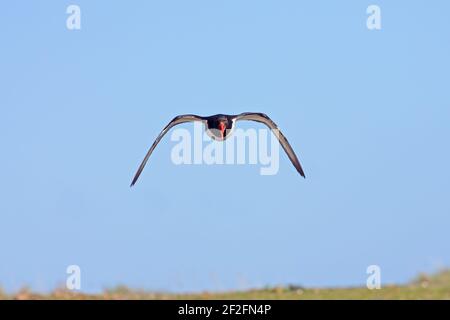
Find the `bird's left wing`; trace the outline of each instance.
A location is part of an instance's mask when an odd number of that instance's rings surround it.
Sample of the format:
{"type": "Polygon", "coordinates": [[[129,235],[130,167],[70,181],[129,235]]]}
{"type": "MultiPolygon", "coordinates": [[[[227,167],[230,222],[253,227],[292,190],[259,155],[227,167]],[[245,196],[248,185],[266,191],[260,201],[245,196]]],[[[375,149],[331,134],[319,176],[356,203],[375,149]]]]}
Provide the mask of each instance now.
{"type": "Polygon", "coordinates": [[[136,183],[146,164],[149,158],[156,147],[160,141],[169,130],[173,127],[179,124],[196,121],[205,121],[205,118],[195,115],[190,114],[188,115],[181,115],[176,117],[164,128],[156,139],[144,158],[135,175],[131,183],[131,187],[136,183]]]}
{"type": "Polygon", "coordinates": [[[305,175],[301,165],[294,151],[289,143],[287,139],[283,134],[278,128],[278,127],[266,114],[262,113],[256,113],[249,112],[243,113],[235,116],[235,121],[243,120],[247,120],[262,123],[269,127],[275,135],[279,141],[294,166],[297,170],[301,176],[305,178],[305,175]]]}

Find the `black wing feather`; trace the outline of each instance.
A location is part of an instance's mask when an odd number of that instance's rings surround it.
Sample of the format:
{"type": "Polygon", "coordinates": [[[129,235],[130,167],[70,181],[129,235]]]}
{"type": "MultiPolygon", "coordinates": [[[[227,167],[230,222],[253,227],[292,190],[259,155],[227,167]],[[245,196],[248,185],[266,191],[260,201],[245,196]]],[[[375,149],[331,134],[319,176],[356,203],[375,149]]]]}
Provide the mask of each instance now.
{"type": "Polygon", "coordinates": [[[134,186],[142,172],[149,158],[156,147],[160,141],[169,130],[173,127],[179,124],[188,122],[199,121],[204,121],[205,119],[199,116],[190,114],[191,115],[181,115],[176,117],[164,128],[156,139],[144,158],[135,175],[130,186],[130,187],[134,186]]]}
{"type": "Polygon", "coordinates": [[[283,134],[278,128],[278,127],[266,114],[262,113],[256,113],[249,112],[243,113],[235,116],[235,121],[244,120],[255,121],[264,124],[270,128],[277,138],[294,166],[297,170],[301,176],[305,178],[305,175],[301,165],[294,151],[289,143],[287,139],[283,134]]]}

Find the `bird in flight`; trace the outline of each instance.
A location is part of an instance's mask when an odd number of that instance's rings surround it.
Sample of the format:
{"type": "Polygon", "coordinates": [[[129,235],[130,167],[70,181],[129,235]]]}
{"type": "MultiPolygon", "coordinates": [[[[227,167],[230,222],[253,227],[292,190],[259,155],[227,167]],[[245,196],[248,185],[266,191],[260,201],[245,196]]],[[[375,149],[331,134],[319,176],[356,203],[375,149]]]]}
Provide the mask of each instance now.
{"type": "Polygon", "coordinates": [[[225,141],[231,134],[237,121],[245,120],[258,122],[264,124],[272,130],[294,166],[300,175],[305,178],[305,175],[300,163],[296,155],[288,141],[278,128],[276,124],[265,114],[261,113],[246,112],[238,115],[228,115],[220,114],[206,117],[190,114],[177,116],[164,128],[156,139],[144,158],[135,175],[130,186],[134,186],[142,172],[150,156],[160,141],[171,128],[182,123],[199,121],[205,124],[207,134],[213,139],[219,141],[225,141]]]}

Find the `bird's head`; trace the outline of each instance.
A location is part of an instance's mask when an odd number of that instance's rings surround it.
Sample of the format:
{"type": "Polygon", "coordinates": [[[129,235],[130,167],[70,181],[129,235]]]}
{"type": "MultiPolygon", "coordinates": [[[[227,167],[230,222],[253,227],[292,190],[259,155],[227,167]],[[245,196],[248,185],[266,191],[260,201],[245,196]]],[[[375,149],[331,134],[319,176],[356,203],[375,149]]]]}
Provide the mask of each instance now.
{"type": "Polygon", "coordinates": [[[226,117],[222,118],[211,119],[211,121],[208,121],[207,134],[213,139],[218,141],[222,141],[226,139],[230,134],[232,130],[232,121],[229,121],[226,117]]]}

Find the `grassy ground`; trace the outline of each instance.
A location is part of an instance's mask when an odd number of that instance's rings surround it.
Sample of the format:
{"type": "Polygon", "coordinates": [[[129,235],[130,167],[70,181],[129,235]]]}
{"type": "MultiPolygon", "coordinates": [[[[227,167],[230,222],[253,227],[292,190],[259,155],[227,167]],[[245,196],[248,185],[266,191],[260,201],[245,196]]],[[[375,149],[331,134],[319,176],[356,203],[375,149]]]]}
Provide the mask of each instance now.
{"type": "Polygon", "coordinates": [[[183,294],[155,293],[132,290],[125,287],[118,287],[97,295],[88,295],[69,292],[65,290],[56,290],[49,294],[44,295],[24,289],[14,294],[6,294],[0,290],[0,299],[443,299],[450,300],[450,269],[431,276],[422,275],[407,285],[399,286],[394,285],[386,286],[379,290],[369,290],[364,287],[326,289],[328,288],[304,288],[293,286],[253,290],[238,292],[183,294]]]}

